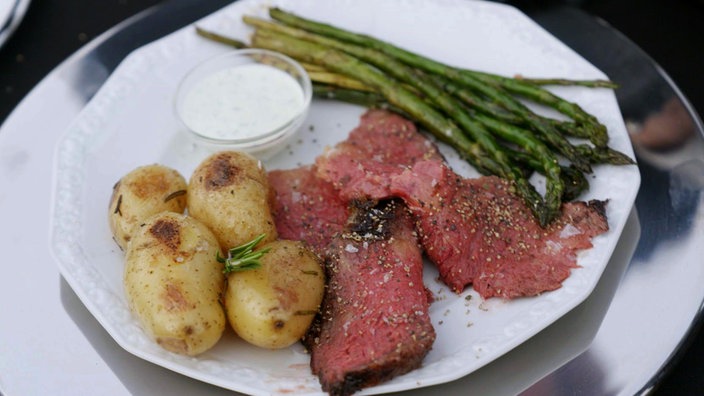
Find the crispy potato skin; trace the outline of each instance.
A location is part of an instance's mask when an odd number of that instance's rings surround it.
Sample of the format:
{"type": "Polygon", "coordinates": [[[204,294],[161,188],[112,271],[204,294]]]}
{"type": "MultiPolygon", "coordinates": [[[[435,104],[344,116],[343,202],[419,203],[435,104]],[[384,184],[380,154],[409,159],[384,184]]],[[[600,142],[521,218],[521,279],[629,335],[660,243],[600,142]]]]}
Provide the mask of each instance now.
{"type": "Polygon", "coordinates": [[[220,299],[225,287],[225,277],[216,256],[219,251],[219,244],[210,230],[198,221],[185,215],[168,212],[162,212],[149,218],[136,231],[126,251],[126,264],[124,274],[124,284],[128,304],[141,323],[145,331],[160,345],[170,351],[186,355],[197,355],[211,348],[220,338],[226,326],[226,319],[220,299]]]}
{"type": "Polygon", "coordinates": [[[224,250],[246,243],[262,233],[267,234],[262,243],[275,240],[278,235],[270,209],[270,203],[273,198],[273,191],[269,185],[266,173],[260,162],[246,153],[233,151],[227,151],[214,154],[204,160],[196,169],[191,176],[188,187],[188,213],[203,223],[213,231],[224,250]]]}
{"type": "Polygon", "coordinates": [[[261,347],[271,349],[285,348],[300,340],[306,332],[319,308],[323,297],[325,280],[323,270],[318,257],[297,241],[277,240],[261,247],[271,249],[261,259],[262,267],[252,270],[230,273],[224,300],[228,321],[237,334],[246,341],[261,347]]]}
{"type": "Polygon", "coordinates": [[[183,213],[186,207],[186,194],[187,184],[185,178],[176,171],[162,165],[155,164],[136,168],[120,179],[114,186],[109,206],[109,225],[114,238],[121,249],[125,250],[132,236],[133,230],[147,218],[163,211],[168,211],[178,213],[183,213]]]}

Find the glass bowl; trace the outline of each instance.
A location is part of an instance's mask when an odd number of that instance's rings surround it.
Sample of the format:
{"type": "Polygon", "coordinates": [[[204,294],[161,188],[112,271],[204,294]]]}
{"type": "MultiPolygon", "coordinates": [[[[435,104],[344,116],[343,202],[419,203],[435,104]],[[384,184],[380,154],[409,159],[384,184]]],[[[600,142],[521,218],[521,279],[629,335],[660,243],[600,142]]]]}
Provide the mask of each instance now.
{"type": "Polygon", "coordinates": [[[242,49],[219,55],[201,63],[188,72],[177,88],[175,103],[176,113],[190,135],[213,150],[237,150],[260,156],[271,156],[283,148],[296,133],[307,116],[312,96],[312,86],[309,76],[300,64],[283,54],[261,49],[242,49]]]}

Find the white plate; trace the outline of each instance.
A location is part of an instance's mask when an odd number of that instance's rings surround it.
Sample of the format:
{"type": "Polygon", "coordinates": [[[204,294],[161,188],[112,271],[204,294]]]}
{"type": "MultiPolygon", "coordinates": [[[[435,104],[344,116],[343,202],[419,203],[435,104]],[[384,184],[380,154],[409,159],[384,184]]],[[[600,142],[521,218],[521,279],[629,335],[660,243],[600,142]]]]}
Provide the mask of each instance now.
{"type": "MultiPolygon", "coordinates": [[[[249,346],[228,332],[214,349],[194,359],[166,352],[146,337],[126,305],[122,284],[123,254],[112,240],[107,222],[107,206],[114,182],[136,166],[157,162],[173,167],[188,176],[208,152],[185,138],[173,110],[173,98],[178,82],[191,67],[206,58],[229,49],[201,39],[190,26],[138,50],[125,59],[73,123],[58,144],[55,161],[55,191],[52,222],[52,249],[62,274],[93,315],[120,345],[135,355],[178,372],[229,389],[252,394],[292,393],[320,394],[318,380],[310,373],[308,356],[299,345],[281,351],[268,351],[249,346]]],[[[459,0],[352,1],[348,0],[242,0],[198,22],[201,26],[235,37],[246,38],[250,31],[239,21],[242,13],[264,15],[266,6],[277,5],[300,14],[373,35],[452,64],[509,75],[519,74],[538,77],[601,78],[606,76],[513,8],[495,3],[459,0]]],[[[596,167],[589,192],[581,199],[609,199],[608,214],[611,231],[594,239],[594,247],[579,256],[580,268],[574,270],[561,289],[533,298],[505,301],[497,299],[483,301],[471,289],[459,297],[437,282],[433,267],[426,266],[425,284],[437,296],[430,313],[437,332],[437,341],[421,368],[360,393],[370,394],[398,391],[451,381],[480,368],[539,332],[587,298],[597,283],[621,234],[641,182],[637,167],[596,167]]],[[[311,162],[327,146],[342,140],[357,123],[364,108],[316,100],[299,139],[266,163],[267,169],[288,168],[311,162]]],[[[634,155],[613,92],[604,89],[560,88],[554,91],[576,102],[598,117],[610,130],[612,148],[634,155]]],[[[475,175],[449,150],[445,150],[451,164],[462,174],[475,175]]]]}

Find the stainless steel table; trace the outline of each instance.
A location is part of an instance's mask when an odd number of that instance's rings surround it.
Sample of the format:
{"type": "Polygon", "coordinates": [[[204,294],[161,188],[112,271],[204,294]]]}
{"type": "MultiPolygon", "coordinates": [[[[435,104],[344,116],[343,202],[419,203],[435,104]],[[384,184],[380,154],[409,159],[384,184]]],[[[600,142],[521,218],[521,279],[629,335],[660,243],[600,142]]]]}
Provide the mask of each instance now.
{"type": "MultiPolygon", "coordinates": [[[[617,96],[628,124],[646,131],[654,122],[660,134],[635,144],[643,181],[628,234],[620,244],[629,265],[622,279],[610,280],[617,292],[590,348],[558,368],[523,392],[527,395],[560,394],[621,394],[648,393],[664,374],[698,327],[704,294],[704,223],[702,190],[704,186],[704,131],[699,117],[664,70],[624,36],[592,16],[569,6],[526,8],[530,16],[622,85],[617,96]]],[[[220,389],[189,379],[143,361],[121,350],[86,310],[51,262],[46,241],[51,173],[52,145],[37,144],[38,139],[54,140],[128,52],[230,2],[222,1],[170,0],[140,14],[91,41],[44,78],[16,108],[0,129],[0,248],[13,262],[3,262],[0,284],[0,391],[10,394],[65,394],[94,393],[100,390],[108,394],[226,393],[220,389]]],[[[417,393],[441,391],[461,393],[465,383],[461,380],[444,388],[423,390],[417,393]]]]}

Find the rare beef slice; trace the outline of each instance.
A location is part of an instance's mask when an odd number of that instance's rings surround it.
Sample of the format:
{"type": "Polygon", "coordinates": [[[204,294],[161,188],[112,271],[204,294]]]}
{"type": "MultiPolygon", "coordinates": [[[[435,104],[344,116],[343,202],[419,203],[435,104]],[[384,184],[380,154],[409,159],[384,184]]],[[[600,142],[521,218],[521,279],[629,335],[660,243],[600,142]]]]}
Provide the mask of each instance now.
{"type": "Polygon", "coordinates": [[[459,293],[469,284],[484,298],[494,297],[511,298],[537,295],[543,292],[557,289],[577,265],[577,252],[592,247],[591,238],[608,230],[604,201],[570,202],[562,204],[560,216],[547,227],[541,227],[521,198],[512,192],[509,182],[493,176],[470,179],[460,178],[445,165],[434,162],[420,162],[402,176],[395,178],[391,191],[401,197],[415,215],[422,244],[429,259],[436,264],[442,280],[454,291],[459,293]],[[426,183],[430,179],[435,180],[434,184],[426,183]]]}
{"type": "Polygon", "coordinates": [[[435,145],[418,132],[412,123],[395,114],[380,110],[373,110],[366,113],[348,138],[317,159],[318,176],[331,183],[338,191],[343,200],[371,198],[401,197],[413,213],[425,253],[438,268],[442,280],[455,292],[461,292],[470,284],[484,298],[496,296],[507,298],[530,296],[558,288],[576,265],[577,252],[592,247],[591,239],[608,230],[604,201],[572,202],[563,204],[561,216],[547,228],[541,228],[521,199],[512,192],[510,183],[496,177],[464,178],[454,172],[440,155],[435,145]]]}
{"type": "Polygon", "coordinates": [[[334,237],[326,261],[328,284],[320,315],[304,341],[311,352],[311,369],[318,376],[323,389],[333,395],[349,395],[363,388],[377,384],[417,368],[431,348],[435,338],[428,311],[430,296],[423,285],[422,272],[423,267],[422,256],[410,215],[400,202],[387,201],[374,208],[360,209],[346,231],[334,237]]]}
{"type": "Polygon", "coordinates": [[[270,184],[275,193],[275,197],[272,210],[279,236],[284,239],[297,240],[303,241],[315,252],[322,257],[333,236],[343,230],[349,216],[347,203],[340,198],[338,193],[330,183],[316,177],[317,172],[314,166],[304,166],[288,170],[271,170],[268,175],[270,184]]]}
{"type": "Polygon", "coordinates": [[[418,133],[413,123],[393,113],[381,110],[370,110],[364,114],[358,127],[351,131],[348,138],[328,150],[316,159],[317,173],[319,177],[331,183],[339,192],[340,198],[347,201],[358,199],[384,199],[392,195],[389,189],[393,178],[403,172],[417,162],[425,160],[444,161],[435,144],[418,133]]]}

